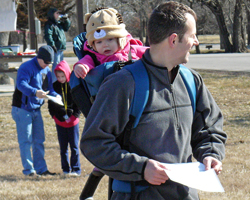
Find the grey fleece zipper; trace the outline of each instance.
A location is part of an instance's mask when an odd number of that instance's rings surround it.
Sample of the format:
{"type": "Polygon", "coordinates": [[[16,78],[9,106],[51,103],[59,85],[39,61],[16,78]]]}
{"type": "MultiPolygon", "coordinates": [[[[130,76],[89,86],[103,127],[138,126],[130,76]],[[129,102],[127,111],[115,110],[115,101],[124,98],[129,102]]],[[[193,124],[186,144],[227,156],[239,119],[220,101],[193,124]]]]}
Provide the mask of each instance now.
{"type": "Polygon", "coordinates": [[[175,96],[174,91],[172,84],[171,85],[171,89],[172,101],[173,103],[172,108],[174,115],[176,119],[176,128],[178,131],[179,127],[179,120],[177,111],[176,106],[175,96]]]}

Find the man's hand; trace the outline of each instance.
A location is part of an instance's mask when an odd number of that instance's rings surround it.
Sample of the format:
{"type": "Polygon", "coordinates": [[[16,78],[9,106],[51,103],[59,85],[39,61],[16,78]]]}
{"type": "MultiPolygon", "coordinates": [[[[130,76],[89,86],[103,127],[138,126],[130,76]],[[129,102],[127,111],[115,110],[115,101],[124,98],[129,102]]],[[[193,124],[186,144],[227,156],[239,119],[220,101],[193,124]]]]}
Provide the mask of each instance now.
{"type": "Polygon", "coordinates": [[[39,99],[46,98],[46,96],[49,92],[50,91],[45,92],[42,90],[37,90],[36,93],[36,97],[41,98],[39,99]]]}
{"type": "Polygon", "coordinates": [[[205,169],[208,170],[212,168],[214,169],[217,175],[219,175],[221,173],[222,169],[222,162],[221,162],[215,158],[210,156],[206,157],[203,160],[203,164],[205,165],[205,169]]]}
{"type": "Polygon", "coordinates": [[[147,162],[146,167],[144,171],[144,179],[150,183],[150,184],[155,185],[161,185],[161,184],[166,182],[169,178],[165,172],[164,170],[167,169],[164,165],[157,161],[150,159],[147,162]]]}
{"type": "Polygon", "coordinates": [[[87,67],[85,65],[77,64],[76,66],[75,64],[74,71],[74,72],[77,78],[82,78],[83,80],[86,76],[88,72],[87,67]]]}

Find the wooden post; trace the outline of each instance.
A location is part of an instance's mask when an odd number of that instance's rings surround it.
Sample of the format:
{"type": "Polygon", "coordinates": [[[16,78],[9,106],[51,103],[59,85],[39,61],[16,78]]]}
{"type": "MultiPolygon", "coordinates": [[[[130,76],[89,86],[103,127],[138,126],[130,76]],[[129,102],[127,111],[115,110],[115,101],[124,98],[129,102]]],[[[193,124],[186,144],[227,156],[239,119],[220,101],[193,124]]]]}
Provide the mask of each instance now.
{"type": "Polygon", "coordinates": [[[34,9],[34,5],[33,0],[28,0],[28,20],[29,24],[30,40],[30,49],[37,49],[37,39],[35,33],[35,24],[34,9]]]}
{"type": "Polygon", "coordinates": [[[76,0],[77,16],[78,32],[79,35],[80,33],[84,32],[83,23],[84,23],[83,20],[83,16],[84,18],[83,13],[83,0],[76,0]]]}

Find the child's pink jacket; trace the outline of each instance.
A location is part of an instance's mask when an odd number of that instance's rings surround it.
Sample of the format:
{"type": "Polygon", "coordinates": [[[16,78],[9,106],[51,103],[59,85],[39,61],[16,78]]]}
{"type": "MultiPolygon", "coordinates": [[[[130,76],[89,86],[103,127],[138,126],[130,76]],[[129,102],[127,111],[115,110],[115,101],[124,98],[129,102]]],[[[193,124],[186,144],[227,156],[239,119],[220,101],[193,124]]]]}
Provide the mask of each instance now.
{"type": "MultiPolygon", "coordinates": [[[[128,61],[129,59],[129,52],[131,49],[131,55],[133,60],[137,60],[141,58],[145,51],[145,50],[149,48],[150,47],[141,46],[143,45],[141,41],[133,38],[132,37],[129,33],[127,36],[127,43],[125,47],[121,50],[112,55],[108,56],[102,55],[95,51],[90,49],[87,44],[87,42],[84,43],[84,50],[87,51],[88,51],[96,55],[97,60],[102,64],[106,62],[117,61],[128,61]]],[[[77,64],[83,64],[87,66],[88,66],[88,72],[95,67],[96,67],[93,60],[90,55],[86,55],[76,63],[75,63],[74,67],[77,64]]]]}

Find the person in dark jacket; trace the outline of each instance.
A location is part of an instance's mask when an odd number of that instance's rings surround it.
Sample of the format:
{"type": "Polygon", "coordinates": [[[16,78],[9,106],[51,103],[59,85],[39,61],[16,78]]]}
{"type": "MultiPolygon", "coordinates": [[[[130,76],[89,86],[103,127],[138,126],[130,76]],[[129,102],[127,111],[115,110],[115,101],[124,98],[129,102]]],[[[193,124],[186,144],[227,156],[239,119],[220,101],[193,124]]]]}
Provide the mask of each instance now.
{"type": "Polygon", "coordinates": [[[194,158],[199,162],[204,164],[206,170],[213,169],[217,175],[222,171],[222,161],[225,156],[225,143],[228,135],[223,131],[223,114],[205,85],[200,74],[190,69],[196,85],[196,108],[194,113],[188,91],[180,73],[180,64],[188,63],[190,51],[193,47],[199,44],[196,34],[196,13],[189,7],[175,1],[169,1],[160,4],[153,10],[148,23],[148,36],[150,47],[143,55],[142,61],[148,73],[149,79],[149,94],[147,103],[137,126],[130,130],[126,130],[127,124],[131,122],[130,110],[135,92],[135,81],[132,74],[127,70],[121,70],[108,76],[102,83],[86,120],[80,144],[81,151],[86,158],[99,169],[107,175],[116,180],[113,189],[111,200],[129,200],[133,199],[142,200],[162,199],[173,200],[179,199],[186,200],[198,200],[199,198],[197,190],[170,180],[166,172],[170,169],[163,163],[191,163],[194,158]],[[126,149],[122,148],[117,139],[124,137],[127,145],[126,149]],[[131,133],[128,138],[126,131],[131,133]]]}
{"type": "Polygon", "coordinates": [[[56,80],[55,73],[54,75],[54,70],[56,66],[59,62],[63,60],[63,52],[66,48],[66,39],[65,32],[69,30],[71,23],[66,14],[65,16],[64,14],[61,18],[58,9],[54,8],[50,8],[47,15],[48,15],[48,19],[45,24],[44,31],[44,39],[46,40],[47,44],[51,46],[54,50],[55,54],[54,55],[54,59],[52,69],[52,81],[55,82],[56,80]]]}
{"type": "Polygon", "coordinates": [[[20,66],[17,73],[16,87],[13,95],[12,106],[12,116],[16,124],[20,152],[23,168],[23,174],[25,175],[34,176],[35,174],[42,175],[56,175],[48,171],[44,156],[45,153],[44,148],[45,135],[44,130],[43,121],[40,109],[43,104],[47,94],[61,98],[53,89],[51,73],[50,68],[47,66],[53,62],[54,52],[50,46],[46,45],[39,48],[38,55],[20,66]],[[32,147],[33,157],[31,154],[30,148],[32,147]]]}
{"type": "Polygon", "coordinates": [[[79,121],[80,111],[75,104],[72,99],[71,94],[69,83],[71,70],[67,62],[63,60],[56,67],[54,71],[57,78],[57,81],[53,83],[53,87],[56,92],[62,96],[63,104],[65,105],[60,105],[56,103],[51,100],[48,101],[48,106],[50,114],[54,120],[56,124],[58,139],[60,147],[61,163],[62,170],[65,175],[70,175],[79,176],[81,173],[80,159],[79,150],[79,121]],[[70,161],[69,163],[68,148],[68,144],[70,145],[71,153],[70,161]]]}

